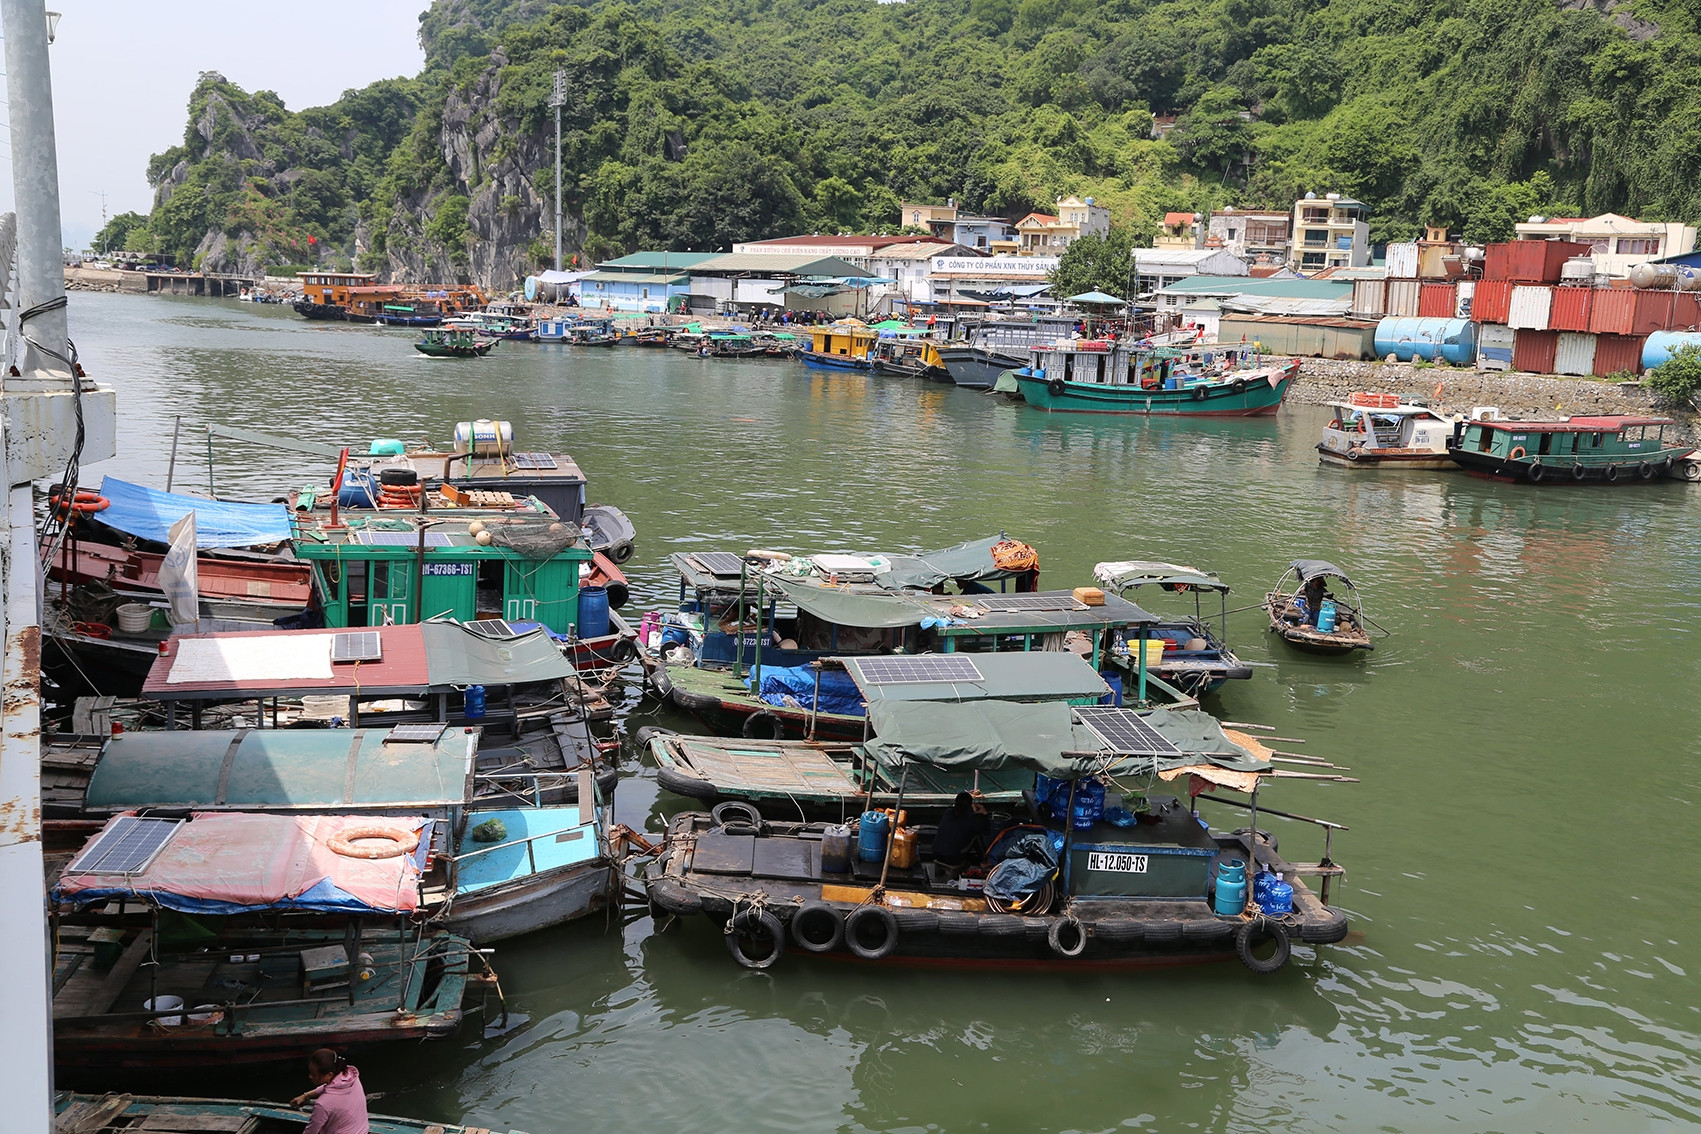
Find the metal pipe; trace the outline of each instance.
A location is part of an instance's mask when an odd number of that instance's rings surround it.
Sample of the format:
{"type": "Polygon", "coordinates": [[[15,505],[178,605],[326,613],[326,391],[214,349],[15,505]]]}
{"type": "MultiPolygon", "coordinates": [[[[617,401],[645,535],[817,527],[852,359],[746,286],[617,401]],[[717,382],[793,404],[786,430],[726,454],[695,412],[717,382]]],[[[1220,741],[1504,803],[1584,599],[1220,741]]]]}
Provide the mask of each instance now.
{"type": "Polygon", "coordinates": [[[69,364],[46,352],[66,352],[68,331],[64,297],[63,245],[52,85],[48,49],[53,34],[43,0],[0,0],[0,19],[3,23],[12,170],[17,230],[18,306],[21,318],[29,321],[14,328],[19,339],[16,365],[22,376],[6,382],[11,391],[34,382],[60,389],[74,381],[69,364]]]}
{"type": "Polygon", "coordinates": [[[903,812],[902,806],[910,761],[906,760],[902,771],[886,847],[879,884],[880,890],[885,887],[898,828],[903,812]]]}
{"type": "Polygon", "coordinates": [[[168,493],[172,490],[175,467],[178,452],[182,415],[176,415],[166,481],[165,489],[168,493]]]}

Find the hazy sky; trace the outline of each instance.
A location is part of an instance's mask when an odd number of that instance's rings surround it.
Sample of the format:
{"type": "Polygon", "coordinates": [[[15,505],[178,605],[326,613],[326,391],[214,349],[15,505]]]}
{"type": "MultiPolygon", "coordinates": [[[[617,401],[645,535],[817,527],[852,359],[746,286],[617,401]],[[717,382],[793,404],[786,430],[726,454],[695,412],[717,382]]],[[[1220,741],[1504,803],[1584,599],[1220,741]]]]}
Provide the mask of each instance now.
{"type": "MultiPolygon", "coordinates": [[[[48,0],[48,8],[63,12],[51,53],[64,237],[67,247],[84,248],[101,225],[103,189],[109,216],[125,211],[149,212],[152,197],[145,176],[149,156],[182,142],[189,95],[200,72],[214,69],[245,89],[275,90],[291,110],[331,103],[344,91],[382,78],[416,74],[424,63],[417,41],[417,19],[429,0],[274,0],[268,3],[186,0],[48,0]]],[[[10,145],[0,145],[0,209],[11,209],[10,145]]]]}

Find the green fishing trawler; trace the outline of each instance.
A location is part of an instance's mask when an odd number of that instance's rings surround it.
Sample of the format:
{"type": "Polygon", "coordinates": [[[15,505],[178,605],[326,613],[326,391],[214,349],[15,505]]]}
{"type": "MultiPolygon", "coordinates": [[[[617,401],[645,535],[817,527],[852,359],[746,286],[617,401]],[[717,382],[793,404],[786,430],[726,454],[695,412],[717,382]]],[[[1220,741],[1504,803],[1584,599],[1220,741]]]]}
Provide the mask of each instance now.
{"type": "Polygon", "coordinates": [[[1674,475],[1685,478],[1690,447],[1675,442],[1676,422],[1671,418],[1634,416],[1573,416],[1561,421],[1521,421],[1471,420],[1457,423],[1449,452],[1453,460],[1472,474],[1493,479],[1534,484],[1629,484],[1674,475]]]}

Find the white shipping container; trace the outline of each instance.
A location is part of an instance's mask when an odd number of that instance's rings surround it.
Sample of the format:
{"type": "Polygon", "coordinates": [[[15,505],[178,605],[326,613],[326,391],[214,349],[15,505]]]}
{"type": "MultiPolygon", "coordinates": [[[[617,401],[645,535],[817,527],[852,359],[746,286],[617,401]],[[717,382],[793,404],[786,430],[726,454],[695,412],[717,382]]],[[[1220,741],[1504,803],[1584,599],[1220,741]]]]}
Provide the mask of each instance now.
{"type": "Polygon", "coordinates": [[[1399,278],[1411,278],[1419,276],[1419,246],[1416,242],[1387,245],[1385,259],[1388,277],[1392,279],[1399,278]]]}
{"type": "Polygon", "coordinates": [[[1417,317],[1419,313],[1419,299],[1422,282],[1416,279],[1388,279],[1387,284],[1387,298],[1385,312],[1388,316],[1407,317],[1417,317]]]}
{"type": "Polygon", "coordinates": [[[1456,295],[1455,318],[1469,319],[1471,315],[1474,296],[1475,281],[1467,280],[1458,282],[1456,286],[1456,295]]]}
{"type": "Polygon", "coordinates": [[[1478,332],[1478,369],[1510,371],[1515,335],[1510,327],[1498,324],[1480,324],[1478,332]]]}
{"type": "Polygon", "coordinates": [[[1521,285],[1513,288],[1510,301],[1508,325],[1514,329],[1535,330],[1548,330],[1552,301],[1552,287],[1521,285]]]}
{"type": "Polygon", "coordinates": [[[1596,335],[1588,333],[1562,332],[1558,337],[1555,365],[1555,373],[1568,375],[1585,376],[1592,373],[1596,346],[1596,335]]]}
{"type": "Polygon", "coordinates": [[[1386,281],[1381,279],[1360,279],[1354,281],[1351,311],[1357,313],[1382,315],[1385,311],[1386,281]]]}

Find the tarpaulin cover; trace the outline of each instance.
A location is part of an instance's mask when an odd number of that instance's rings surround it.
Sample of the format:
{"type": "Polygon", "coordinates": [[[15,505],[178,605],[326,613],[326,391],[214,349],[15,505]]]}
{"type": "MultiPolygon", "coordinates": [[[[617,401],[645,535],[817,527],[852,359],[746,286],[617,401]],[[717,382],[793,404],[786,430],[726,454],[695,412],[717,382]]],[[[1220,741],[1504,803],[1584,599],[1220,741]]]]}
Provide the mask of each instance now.
{"type": "Polygon", "coordinates": [[[1008,848],[1003,858],[987,876],[984,888],[986,894],[1005,903],[1019,902],[1037,893],[1057,869],[1058,860],[1049,835],[1038,832],[1017,837],[1008,848]]]}
{"type": "Polygon", "coordinates": [[[898,554],[890,555],[891,569],[876,576],[876,581],[890,589],[927,589],[950,580],[978,580],[1004,577],[1015,574],[997,566],[991,554],[992,547],[1006,538],[1000,534],[988,538],[966,542],[946,548],[914,555],[898,554]]]}
{"type": "Polygon", "coordinates": [[[818,706],[816,702],[815,669],[809,666],[787,667],[762,666],[759,671],[761,700],[776,706],[855,716],[863,716],[863,696],[849,676],[842,672],[829,670],[821,672],[818,706]]]}
{"type": "Polygon", "coordinates": [[[869,659],[850,657],[840,659],[851,679],[863,689],[862,697],[871,703],[882,700],[937,701],[1006,700],[1095,700],[1110,691],[1101,674],[1080,656],[1070,651],[1011,652],[934,655],[939,658],[968,660],[982,676],[980,681],[907,681],[883,684],[864,678],[862,662],[869,659]]]}
{"type": "Polygon", "coordinates": [[[1226,593],[1229,589],[1215,574],[1203,572],[1191,567],[1152,561],[1113,561],[1096,564],[1093,577],[1098,581],[1117,590],[1139,585],[1158,583],[1171,590],[1178,585],[1226,593]]]}
{"type": "Polygon", "coordinates": [[[547,633],[536,631],[505,639],[490,639],[451,620],[438,620],[421,623],[430,685],[509,685],[559,680],[573,676],[575,669],[547,633]]]}
{"type": "Polygon", "coordinates": [[[936,617],[939,612],[923,595],[913,597],[891,592],[859,592],[825,584],[817,579],[769,575],[767,581],[778,586],[795,605],[825,622],[843,626],[866,628],[887,628],[918,625],[925,619],[936,617]]]}
{"type": "Polygon", "coordinates": [[[256,504],[218,501],[154,490],[108,476],[103,478],[99,493],[111,503],[95,516],[100,523],[133,536],[160,543],[169,543],[169,528],[192,510],[197,516],[196,545],[201,548],[228,548],[282,543],[292,539],[293,531],[288,507],[280,504],[256,504]]]}
{"type": "Polygon", "coordinates": [[[101,900],[136,897],[159,907],[190,914],[227,915],[268,910],[294,910],[331,913],[410,913],[418,907],[421,848],[389,858],[367,859],[338,854],[328,845],[335,836],[353,828],[378,826],[416,833],[429,821],[425,817],[311,816],[233,813],[201,813],[182,824],[144,870],[129,874],[65,874],[54,889],[54,898],[82,905],[101,900]]]}
{"type": "Polygon", "coordinates": [[[1351,581],[1340,568],[1326,561],[1316,560],[1294,560],[1289,568],[1296,572],[1300,582],[1304,583],[1316,577],[1339,577],[1351,586],[1351,581]]]}

